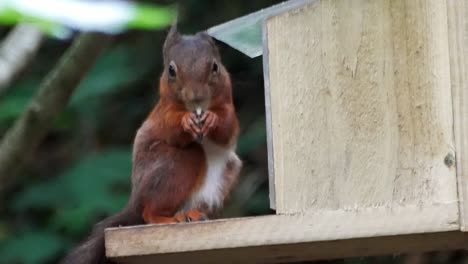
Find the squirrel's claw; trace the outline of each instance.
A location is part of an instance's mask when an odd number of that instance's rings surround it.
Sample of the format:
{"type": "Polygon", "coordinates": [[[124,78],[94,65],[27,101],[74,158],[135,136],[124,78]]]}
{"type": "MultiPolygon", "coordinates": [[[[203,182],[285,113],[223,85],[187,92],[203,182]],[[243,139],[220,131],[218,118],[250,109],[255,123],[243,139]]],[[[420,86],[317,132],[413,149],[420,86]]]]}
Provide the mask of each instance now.
{"type": "Polygon", "coordinates": [[[190,112],[187,112],[183,117],[181,122],[182,127],[185,132],[190,133],[193,138],[196,139],[201,132],[201,131],[198,125],[197,124],[197,119],[196,115],[190,112]]]}
{"type": "Polygon", "coordinates": [[[208,220],[208,219],[207,215],[200,211],[195,209],[193,209],[186,212],[186,215],[189,220],[189,222],[196,221],[201,221],[208,220]]]}
{"type": "Polygon", "coordinates": [[[207,215],[198,210],[194,209],[192,209],[185,212],[177,212],[174,217],[174,220],[175,218],[177,222],[186,222],[203,221],[208,220],[208,219],[207,215]]]}
{"type": "Polygon", "coordinates": [[[218,122],[218,116],[214,113],[210,111],[205,111],[200,120],[201,120],[202,124],[203,124],[201,130],[202,135],[205,136],[213,129],[217,126],[218,122]]]}

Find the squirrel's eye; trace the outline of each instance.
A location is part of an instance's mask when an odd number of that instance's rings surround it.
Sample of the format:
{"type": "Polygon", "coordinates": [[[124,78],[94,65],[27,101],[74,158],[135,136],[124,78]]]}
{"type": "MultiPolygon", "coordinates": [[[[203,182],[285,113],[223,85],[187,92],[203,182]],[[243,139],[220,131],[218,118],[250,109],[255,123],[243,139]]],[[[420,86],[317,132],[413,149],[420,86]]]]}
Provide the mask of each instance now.
{"type": "Polygon", "coordinates": [[[176,76],[176,67],[174,63],[172,61],[169,65],[168,69],[168,73],[170,78],[175,78],[176,76]]]}
{"type": "Polygon", "coordinates": [[[215,62],[213,62],[212,67],[212,72],[214,73],[218,73],[219,69],[219,67],[217,63],[215,62]]]}

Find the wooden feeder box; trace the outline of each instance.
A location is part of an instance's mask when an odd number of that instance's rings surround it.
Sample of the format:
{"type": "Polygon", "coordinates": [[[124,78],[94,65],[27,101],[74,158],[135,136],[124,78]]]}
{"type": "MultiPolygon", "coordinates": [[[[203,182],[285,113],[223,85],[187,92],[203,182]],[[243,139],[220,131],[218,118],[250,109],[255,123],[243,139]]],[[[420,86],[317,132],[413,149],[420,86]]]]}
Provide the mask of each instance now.
{"type": "Polygon", "coordinates": [[[263,55],[265,83],[271,207],[276,210],[276,215],[218,220],[187,224],[153,225],[108,229],[105,234],[107,256],[119,263],[275,263],[434,250],[465,248],[468,244],[466,233],[468,226],[468,85],[468,1],[459,0],[298,0],[283,3],[209,29],[211,35],[252,57],[263,55]]]}

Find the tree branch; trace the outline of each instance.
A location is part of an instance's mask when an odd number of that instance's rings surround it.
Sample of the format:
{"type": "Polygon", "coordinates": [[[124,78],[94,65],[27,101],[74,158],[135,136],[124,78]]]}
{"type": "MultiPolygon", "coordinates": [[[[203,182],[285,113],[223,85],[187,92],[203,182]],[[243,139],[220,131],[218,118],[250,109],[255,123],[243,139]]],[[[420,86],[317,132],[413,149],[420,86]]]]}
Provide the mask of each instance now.
{"type": "Polygon", "coordinates": [[[4,192],[17,178],[16,176],[29,157],[40,143],[50,128],[57,116],[65,107],[75,89],[81,80],[92,66],[99,55],[107,46],[112,37],[96,33],[85,33],[77,37],[77,38],[59,61],[55,67],[42,82],[37,93],[25,110],[13,126],[6,133],[0,145],[0,194],[4,192]]]}
{"type": "Polygon", "coordinates": [[[32,26],[24,24],[19,24],[12,29],[1,44],[0,47],[0,95],[4,94],[11,83],[16,77],[28,64],[35,55],[41,44],[43,39],[43,34],[36,28],[32,26]]]}

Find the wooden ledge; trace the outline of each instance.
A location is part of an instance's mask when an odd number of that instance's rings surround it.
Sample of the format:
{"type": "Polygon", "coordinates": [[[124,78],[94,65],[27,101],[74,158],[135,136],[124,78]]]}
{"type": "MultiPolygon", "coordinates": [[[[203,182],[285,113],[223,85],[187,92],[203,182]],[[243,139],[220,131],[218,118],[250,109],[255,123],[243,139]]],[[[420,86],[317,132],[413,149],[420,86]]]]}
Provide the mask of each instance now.
{"type": "Polygon", "coordinates": [[[424,208],[412,207],[393,209],[390,214],[388,208],[377,208],[355,211],[331,211],[312,214],[292,215],[277,215],[219,220],[195,223],[160,225],[152,225],[106,229],[106,252],[108,257],[119,263],[152,263],[151,261],[167,261],[167,263],[180,263],[189,261],[193,263],[272,263],[335,258],[433,250],[465,248],[468,244],[467,236],[459,230],[457,215],[452,215],[454,204],[424,208]]]}

